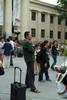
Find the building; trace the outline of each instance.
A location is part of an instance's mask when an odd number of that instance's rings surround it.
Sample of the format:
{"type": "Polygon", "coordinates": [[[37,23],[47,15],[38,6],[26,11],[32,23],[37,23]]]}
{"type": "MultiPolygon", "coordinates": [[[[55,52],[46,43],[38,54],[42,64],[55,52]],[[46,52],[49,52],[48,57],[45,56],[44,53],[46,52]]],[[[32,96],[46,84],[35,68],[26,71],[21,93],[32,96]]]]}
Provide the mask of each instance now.
{"type": "Polygon", "coordinates": [[[7,36],[12,35],[12,15],[13,15],[13,18],[15,13],[17,13],[15,14],[19,13],[19,16],[18,18],[16,15],[13,21],[14,22],[16,23],[13,24],[14,28],[15,29],[13,30],[18,32],[18,29],[21,33],[19,38],[23,39],[24,32],[29,30],[30,31],[31,31],[33,37],[33,41],[38,42],[38,41],[42,41],[46,39],[50,40],[48,41],[58,40],[60,42],[64,42],[65,39],[67,39],[67,20],[62,20],[62,21],[60,20],[58,14],[59,16],[59,14],[56,9],[55,5],[50,4],[43,2],[42,2],[38,0],[19,0],[20,2],[21,3],[17,3],[18,0],[0,0],[3,1],[4,6],[3,7],[4,11],[3,9],[4,12],[3,17],[4,15],[3,21],[2,30],[4,33],[5,31],[7,36]],[[20,4],[16,6],[18,7],[19,6],[18,10],[19,8],[20,9],[19,12],[16,9],[16,12],[12,14],[12,5],[12,1],[14,1],[18,4],[20,4]],[[19,23],[18,21],[19,18],[19,23]]]}

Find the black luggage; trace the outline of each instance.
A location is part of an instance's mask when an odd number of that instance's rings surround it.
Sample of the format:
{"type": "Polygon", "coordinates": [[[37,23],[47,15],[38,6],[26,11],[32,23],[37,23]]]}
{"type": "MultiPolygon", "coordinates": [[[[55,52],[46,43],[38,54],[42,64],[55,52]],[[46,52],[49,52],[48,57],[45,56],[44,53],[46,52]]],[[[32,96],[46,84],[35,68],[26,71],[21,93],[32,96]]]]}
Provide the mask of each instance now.
{"type": "Polygon", "coordinates": [[[62,81],[63,84],[67,86],[67,74],[65,74],[65,76],[62,81]]]}
{"type": "Polygon", "coordinates": [[[21,75],[22,71],[21,68],[17,67],[15,67],[14,70],[14,83],[11,84],[11,89],[10,100],[26,100],[26,88],[24,84],[21,84],[21,75]],[[20,82],[16,82],[16,69],[19,69],[20,71],[20,82]]]}
{"type": "Polygon", "coordinates": [[[23,57],[23,51],[22,47],[18,47],[17,50],[17,57],[23,57]]]}

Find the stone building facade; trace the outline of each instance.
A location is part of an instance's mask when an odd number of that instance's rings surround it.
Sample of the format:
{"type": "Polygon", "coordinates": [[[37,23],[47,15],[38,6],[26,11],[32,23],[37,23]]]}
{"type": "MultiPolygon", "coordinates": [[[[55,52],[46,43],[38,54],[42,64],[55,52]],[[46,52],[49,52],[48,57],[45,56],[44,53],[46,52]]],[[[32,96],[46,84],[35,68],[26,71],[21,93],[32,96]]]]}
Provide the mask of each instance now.
{"type": "MultiPolygon", "coordinates": [[[[18,24],[19,30],[21,34],[20,35],[20,39],[23,39],[24,32],[27,31],[31,31],[31,32],[33,36],[33,41],[37,41],[36,42],[45,40],[46,39],[50,40],[48,41],[58,40],[60,42],[64,42],[65,39],[67,39],[67,20],[62,20],[62,22],[59,18],[59,14],[56,9],[55,5],[50,4],[43,2],[42,2],[38,0],[20,0],[20,19],[19,17],[20,22],[19,23],[21,24],[18,24]]],[[[13,17],[12,14],[13,16],[12,11],[12,0],[4,0],[4,18],[3,31],[7,33],[6,34],[7,36],[12,35],[12,21],[13,17]]]]}

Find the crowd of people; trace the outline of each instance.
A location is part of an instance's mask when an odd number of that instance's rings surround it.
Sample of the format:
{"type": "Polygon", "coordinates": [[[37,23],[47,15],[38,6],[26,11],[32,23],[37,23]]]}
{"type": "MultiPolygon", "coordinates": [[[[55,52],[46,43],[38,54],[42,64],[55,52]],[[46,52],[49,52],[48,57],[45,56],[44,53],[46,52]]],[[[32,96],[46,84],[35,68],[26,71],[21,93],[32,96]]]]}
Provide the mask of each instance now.
{"type": "MultiPolygon", "coordinates": [[[[35,44],[37,45],[33,46],[31,39],[32,41],[32,36],[30,32],[29,33],[28,31],[24,33],[24,38],[25,38],[23,42],[23,49],[24,57],[27,67],[26,77],[25,82],[27,88],[30,88],[31,91],[37,93],[41,92],[39,91],[38,91],[34,83],[35,79],[35,75],[38,74],[38,81],[42,82],[43,80],[43,74],[45,74],[45,80],[51,82],[51,80],[49,74],[49,68],[53,69],[52,70],[62,74],[63,74],[65,73],[61,73],[60,69],[59,72],[55,67],[57,61],[58,49],[57,50],[58,46],[58,42],[56,41],[57,40],[53,41],[53,43],[49,45],[49,44],[48,40],[43,41],[41,44],[35,44]],[[53,63],[50,67],[50,63],[49,61],[50,59],[49,57],[50,53],[53,59],[53,63]],[[34,73],[34,68],[35,68],[36,71],[38,69],[34,67],[38,67],[39,67],[39,73],[34,73]]],[[[67,88],[65,90],[65,92],[67,92],[67,88]]],[[[61,90],[60,88],[60,84],[59,87],[60,91],[61,90]]],[[[61,93],[63,92],[59,93],[57,94],[63,94],[61,93]]],[[[64,86],[66,87],[67,87],[67,86],[64,86]]],[[[65,71],[66,73],[66,70],[65,71]]],[[[62,85],[62,82],[61,83],[62,85]]]]}
{"type": "Polygon", "coordinates": [[[2,61],[4,69],[5,68],[9,68],[7,67],[13,66],[13,56],[16,56],[16,52],[17,48],[20,44],[17,39],[13,39],[13,38],[14,37],[10,36],[6,39],[4,39],[1,35],[0,38],[0,57],[1,59],[0,60],[2,61]]]}
{"type": "MultiPolygon", "coordinates": [[[[41,93],[40,92],[36,87],[34,83],[35,79],[35,75],[38,75],[38,81],[41,82],[44,80],[43,78],[43,74],[45,74],[45,79],[47,81],[51,82],[52,80],[51,81],[49,73],[49,69],[50,67],[52,71],[54,71],[61,72],[56,69],[58,68],[55,68],[55,66],[57,62],[57,57],[59,54],[59,50],[58,43],[55,39],[53,42],[48,42],[50,41],[46,40],[41,43],[36,44],[33,46],[32,40],[32,36],[30,32],[28,31],[27,30],[24,34],[24,38],[25,38],[22,43],[23,52],[24,58],[27,68],[25,82],[26,88],[30,88],[30,91],[37,93],[41,93]],[[49,56],[51,55],[53,59],[53,62],[51,66],[50,65],[50,58],[49,56]]],[[[3,37],[0,37],[0,60],[3,64],[4,67],[7,68],[11,66],[13,66],[13,60],[12,58],[14,54],[16,57],[16,54],[15,54],[17,46],[21,45],[20,44],[20,43],[17,39],[13,39],[11,36],[5,40],[4,39],[3,37]]]]}

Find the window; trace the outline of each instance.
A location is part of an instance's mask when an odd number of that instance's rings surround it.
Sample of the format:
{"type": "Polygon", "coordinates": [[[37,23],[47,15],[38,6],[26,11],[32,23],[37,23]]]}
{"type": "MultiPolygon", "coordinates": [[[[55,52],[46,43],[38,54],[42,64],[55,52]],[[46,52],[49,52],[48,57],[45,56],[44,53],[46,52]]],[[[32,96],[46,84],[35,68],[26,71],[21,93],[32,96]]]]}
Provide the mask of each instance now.
{"type": "Polygon", "coordinates": [[[59,16],[58,19],[58,25],[61,25],[61,20],[59,16]]]}
{"type": "Polygon", "coordinates": [[[67,39],[67,32],[65,32],[65,39],[67,39]]]}
{"type": "Polygon", "coordinates": [[[50,23],[53,24],[53,15],[50,15],[50,23]]]}
{"type": "Polygon", "coordinates": [[[45,22],[45,14],[43,13],[41,13],[41,22],[45,22]]]}
{"type": "Polygon", "coordinates": [[[36,29],[34,28],[31,29],[32,37],[35,37],[36,35],[36,29]]]}
{"type": "Polygon", "coordinates": [[[33,11],[31,16],[33,21],[37,20],[36,19],[36,12],[33,11]]]}
{"type": "Polygon", "coordinates": [[[67,18],[65,21],[65,25],[67,26],[67,18]]]}
{"type": "Polygon", "coordinates": [[[61,39],[61,33],[62,32],[58,31],[58,39],[61,39]]]}
{"type": "Polygon", "coordinates": [[[45,30],[43,28],[41,31],[41,38],[44,38],[45,36],[45,30]]]}
{"type": "Polygon", "coordinates": [[[0,26],[0,31],[2,34],[2,26],[0,26]]]}
{"type": "Polygon", "coordinates": [[[50,34],[50,38],[53,38],[53,31],[51,29],[50,34]]]}
{"type": "Polygon", "coordinates": [[[0,35],[2,35],[2,26],[0,26],[0,35]]]}

